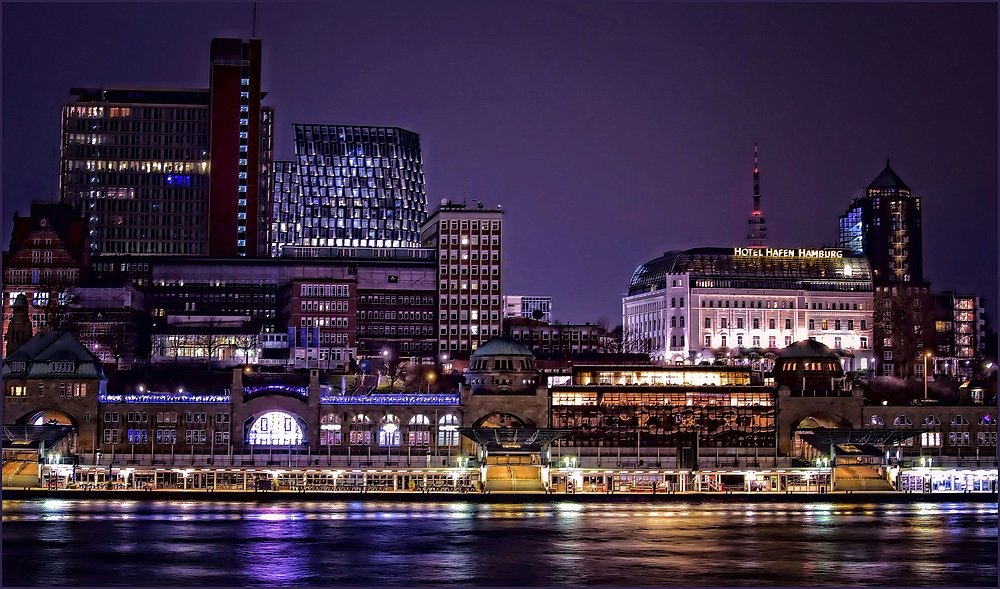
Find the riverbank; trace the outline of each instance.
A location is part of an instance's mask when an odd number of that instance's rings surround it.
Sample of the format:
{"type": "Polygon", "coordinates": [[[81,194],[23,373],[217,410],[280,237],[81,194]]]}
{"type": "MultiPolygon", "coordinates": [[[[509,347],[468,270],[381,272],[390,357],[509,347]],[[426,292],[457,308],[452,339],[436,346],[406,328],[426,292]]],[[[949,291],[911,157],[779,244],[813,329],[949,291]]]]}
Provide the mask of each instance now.
{"type": "Polygon", "coordinates": [[[760,492],[700,493],[695,492],[659,493],[579,493],[575,494],[498,492],[494,493],[404,492],[279,491],[207,490],[74,490],[25,489],[2,489],[2,500],[34,500],[38,499],[160,501],[166,500],[271,502],[278,501],[348,501],[425,503],[447,501],[481,503],[524,503],[557,502],[601,503],[612,502],[628,503],[679,502],[702,503],[848,503],[854,504],[933,503],[965,502],[970,503],[997,502],[997,495],[990,493],[920,493],[878,492],[778,493],[760,492]]]}

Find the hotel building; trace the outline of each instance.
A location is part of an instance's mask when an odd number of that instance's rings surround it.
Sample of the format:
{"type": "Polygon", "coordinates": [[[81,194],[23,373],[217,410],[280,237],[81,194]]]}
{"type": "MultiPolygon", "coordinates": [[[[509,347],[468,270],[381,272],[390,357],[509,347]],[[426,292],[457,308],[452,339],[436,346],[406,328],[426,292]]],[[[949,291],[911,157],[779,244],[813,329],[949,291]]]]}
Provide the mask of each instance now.
{"type": "Polygon", "coordinates": [[[652,359],[669,364],[765,360],[764,368],[777,351],[803,339],[813,339],[830,347],[843,358],[845,371],[872,369],[872,313],[873,291],[871,272],[865,257],[842,249],[717,248],[698,248],[684,251],[671,251],[638,267],[632,276],[627,296],[623,298],[623,339],[626,352],[650,353],[652,359]]]}

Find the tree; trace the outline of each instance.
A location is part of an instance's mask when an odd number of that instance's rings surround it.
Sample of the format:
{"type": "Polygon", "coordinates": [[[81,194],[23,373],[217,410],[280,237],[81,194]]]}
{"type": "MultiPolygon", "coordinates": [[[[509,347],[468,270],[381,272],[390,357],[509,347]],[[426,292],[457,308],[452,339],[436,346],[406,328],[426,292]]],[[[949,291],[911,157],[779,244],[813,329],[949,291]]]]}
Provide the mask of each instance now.
{"type": "Polygon", "coordinates": [[[257,349],[260,340],[259,335],[255,333],[249,334],[241,334],[234,339],[234,343],[235,347],[244,353],[244,364],[250,364],[248,359],[250,351],[257,349]]]}
{"type": "Polygon", "coordinates": [[[393,358],[386,361],[381,370],[381,374],[388,382],[388,387],[391,391],[394,387],[396,382],[405,378],[407,373],[406,364],[399,359],[393,358]]]}
{"type": "Polygon", "coordinates": [[[918,358],[928,350],[930,343],[925,338],[931,334],[934,319],[928,297],[922,297],[913,291],[916,287],[895,285],[876,289],[873,310],[875,346],[880,361],[891,361],[894,365],[894,373],[901,378],[909,378],[915,376],[915,365],[918,358]],[[892,348],[892,360],[885,360],[884,348],[892,348]]]}

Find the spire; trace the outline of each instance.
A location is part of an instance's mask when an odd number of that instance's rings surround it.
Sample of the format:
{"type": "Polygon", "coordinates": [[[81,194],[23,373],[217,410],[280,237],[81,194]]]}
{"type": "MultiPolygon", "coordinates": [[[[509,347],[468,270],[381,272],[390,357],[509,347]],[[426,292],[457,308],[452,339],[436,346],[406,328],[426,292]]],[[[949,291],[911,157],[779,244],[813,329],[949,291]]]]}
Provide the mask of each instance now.
{"type": "Polygon", "coordinates": [[[751,215],[748,218],[748,232],[747,236],[748,244],[752,247],[764,247],[766,244],[767,234],[766,223],[761,209],[760,198],[760,179],[758,157],[758,146],[755,141],[754,146],[753,187],[753,207],[751,215]]]}

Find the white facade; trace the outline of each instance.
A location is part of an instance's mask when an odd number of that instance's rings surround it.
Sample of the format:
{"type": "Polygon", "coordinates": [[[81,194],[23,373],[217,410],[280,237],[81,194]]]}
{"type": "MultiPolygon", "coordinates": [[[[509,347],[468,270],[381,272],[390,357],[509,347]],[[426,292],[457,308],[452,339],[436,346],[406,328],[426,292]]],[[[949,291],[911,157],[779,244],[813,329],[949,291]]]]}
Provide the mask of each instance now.
{"type": "Polygon", "coordinates": [[[625,351],[651,354],[652,360],[669,364],[686,364],[743,359],[753,350],[762,358],[800,340],[815,339],[842,355],[845,372],[873,368],[873,292],[870,288],[854,290],[810,290],[806,288],[746,288],[717,286],[722,280],[710,280],[686,272],[675,274],[667,273],[660,283],[646,291],[623,298],[623,335],[625,351]]]}

